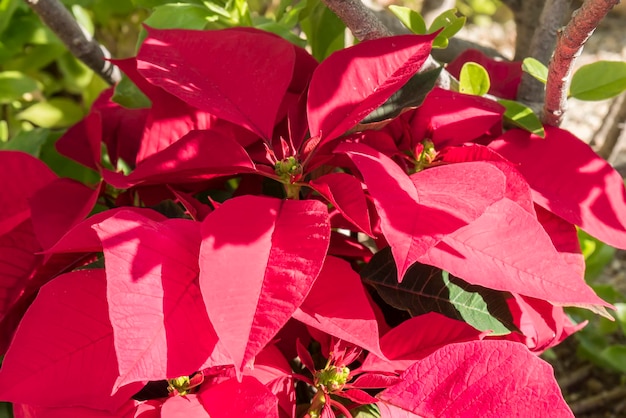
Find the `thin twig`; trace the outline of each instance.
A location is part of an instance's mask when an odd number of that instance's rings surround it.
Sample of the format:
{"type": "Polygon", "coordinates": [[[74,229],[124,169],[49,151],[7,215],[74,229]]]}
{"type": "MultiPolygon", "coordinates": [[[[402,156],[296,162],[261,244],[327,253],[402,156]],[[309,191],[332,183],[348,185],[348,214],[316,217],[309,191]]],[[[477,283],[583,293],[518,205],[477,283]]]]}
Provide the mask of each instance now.
{"type": "Polygon", "coordinates": [[[576,58],[581,54],[584,44],[604,17],[621,0],[586,0],[580,8],[574,12],[571,19],[565,28],[558,33],[555,51],[549,65],[548,79],[546,85],[546,98],[543,110],[542,120],[546,125],[559,126],[563,120],[563,116],[567,106],[567,98],[572,71],[576,58]]]}
{"type": "Polygon", "coordinates": [[[626,93],[623,93],[614,100],[610,107],[609,112],[605,118],[605,122],[593,136],[597,138],[602,138],[602,142],[597,154],[609,161],[621,135],[623,130],[624,121],[626,121],[626,93]]]}
{"type": "Polygon", "coordinates": [[[95,40],[89,35],[85,33],[63,4],[58,0],[24,0],[41,19],[61,40],[67,47],[72,54],[83,62],[91,69],[108,83],[112,85],[120,80],[120,73],[116,66],[105,60],[106,55],[108,52],[95,40]]]}
{"type": "Polygon", "coordinates": [[[570,373],[563,378],[558,380],[559,387],[564,390],[576,384],[586,378],[591,372],[593,367],[591,364],[587,364],[570,373]]]}
{"type": "MultiPolygon", "coordinates": [[[[372,10],[367,7],[359,0],[322,0],[330,10],[334,12],[346,25],[346,26],[359,41],[376,39],[393,35],[392,33],[382,22],[372,10]]],[[[442,70],[436,84],[440,87],[450,89],[458,85],[458,83],[447,71],[442,70]]],[[[420,70],[422,72],[441,67],[436,61],[430,54],[420,70]]]]}
{"type": "MultiPolygon", "coordinates": [[[[546,0],[546,1],[540,16],[539,23],[534,31],[528,52],[530,57],[534,58],[547,65],[552,55],[556,43],[557,31],[561,27],[566,16],[569,11],[570,4],[570,0],[546,0]]],[[[544,99],[544,85],[533,77],[528,74],[523,74],[521,83],[518,92],[517,99],[525,103],[543,103],[544,99]]]]}
{"type": "Polygon", "coordinates": [[[576,415],[592,410],[600,406],[606,405],[606,403],[626,397],[626,387],[622,386],[618,386],[609,391],[605,391],[599,394],[570,404],[571,411],[576,415]]]}

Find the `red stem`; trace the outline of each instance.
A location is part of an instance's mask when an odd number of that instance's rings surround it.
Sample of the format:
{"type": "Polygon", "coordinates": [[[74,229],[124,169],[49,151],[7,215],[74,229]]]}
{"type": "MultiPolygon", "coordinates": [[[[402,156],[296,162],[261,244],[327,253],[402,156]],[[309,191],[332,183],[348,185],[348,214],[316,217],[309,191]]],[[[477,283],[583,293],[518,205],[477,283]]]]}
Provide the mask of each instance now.
{"type": "Polygon", "coordinates": [[[585,0],[581,8],[575,11],[566,27],[557,33],[557,42],[554,54],[550,62],[546,90],[546,97],[543,110],[542,119],[544,124],[555,126],[559,126],[563,120],[563,116],[567,106],[567,100],[572,71],[576,59],[582,51],[584,45],[604,17],[621,0],[585,0]]]}

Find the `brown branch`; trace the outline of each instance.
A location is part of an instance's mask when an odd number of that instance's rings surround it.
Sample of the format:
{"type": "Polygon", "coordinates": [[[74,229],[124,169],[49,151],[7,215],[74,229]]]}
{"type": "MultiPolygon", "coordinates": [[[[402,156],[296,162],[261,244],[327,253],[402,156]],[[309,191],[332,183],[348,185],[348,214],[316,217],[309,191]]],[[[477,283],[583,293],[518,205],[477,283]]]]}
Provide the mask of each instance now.
{"type": "Polygon", "coordinates": [[[90,36],[84,32],[76,21],[62,3],[58,0],[24,0],[41,19],[60,39],[67,47],[72,54],[83,62],[91,69],[108,83],[112,85],[120,80],[120,73],[116,66],[105,60],[105,55],[109,53],[96,41],[90,36]]]}
{"type": "Polygon", "coordinates": [[[549,65],[548,79],[546,85],[546,98],[543,110],[542,121],[548,125],[557,126],[561,124],[567,105],[567,98],[573,67],[576,59],[582,51],[584,44],[604,17],[620,0],[586,0],[580,8],[574,12],[571,19],[565,28],[558,33],[555,51],[549,65]]]}
{"type": "MultiPolygon", "coordinates": [[[[556,43],[557,31],[562,25],[565,18],[569,11],[570,4],[569,0],[546,0],[528,50],[528,55],[547,65],[552,55],[556,43]]],[[[544,100],[544,85],[533,77],[526,73],[523,74],[521,83],[518,92],[517,99],[525,103],[531,104],[538,103],[543,104],[544,100]]]]}
{"type": "MultiPolygon", "coordinates": [[[[361,0],[322,0],[330,10],[334,12],[346,25],[346,26],[359,41],[376,39],[393,35],[393,33],[387,28],[373,11],[362,3],[361,0]]],[[[458,90],[458,81],[452,77],[444,68],[441,72],[436,84],[441,88],[458,90]]],[[[430,54],[419,72],[431,70],[441,66],[430,54]]]]}
{"type": "Polygon", "coordinates": [[[621,135],[623,129],[622,125],[626,119],[626,93],[623,93],[614,100],[611,105],[608,113],[605,118],[605,122],[601,126],[594,134],[594,138],[602,138],[602,143],[598,151],[598,155],[609,161],[621,135]]]}
{"type": "Polygon", "coordinates": [[[570,404],[570,408],[575,415],[581,414],[599,407],[607,403],[615,400],[622,399],[626,396],[626,387],[622,386],[618,386],[609,391],[606,391],[599,394],[570,404]]]}

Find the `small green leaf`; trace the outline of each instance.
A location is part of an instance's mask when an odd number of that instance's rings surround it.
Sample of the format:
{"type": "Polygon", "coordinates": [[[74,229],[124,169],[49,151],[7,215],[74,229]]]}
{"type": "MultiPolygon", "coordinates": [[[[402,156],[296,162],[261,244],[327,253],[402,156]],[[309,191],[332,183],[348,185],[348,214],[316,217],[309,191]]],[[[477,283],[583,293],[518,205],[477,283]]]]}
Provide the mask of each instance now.
{"type": "Polygon", "coordinates": [[[18,151],[22,151],[32,155],[35,157],[39,157],[42,146],[48,138],[49,130],[44,128],[36,128],[29,131],[22,130],[9,141],[5,143],[0,143],[0,150],[9,151],[7,150],[18,151]]]}
{"type": "Polygon", "coordinates": [[[595,101],[607,99],[618,95],[622,92],[626,90],[626,62],[610,61],[600,61],[580,67],[573,75],[570,88],[570,96],[580,100],[595,101]]]}
{"type": "Polygon", "coordinates": [[[448,45],[448,40],[461,30],[464,25],[466,20],[466,16],[459,17],[456,15],[457,9],[451,9],[444,12],[435,18],[428,30],[428,33],[433,33],[442,28],[442,30],[433,41],[433,48],[446,48],[448,45]]]}
{"type": "Polygon", "coordinates": [[[5,71],[0,73],[0,104],[7,104],[16,101],[33,99],[32,95],[39,90],[39,86],[36,80],[21,72],[15,71],[5,71]]]}
{"type": "Polygon", "coordinates": [[[10,21],[13,14],[17,8],[20,3],[20,0],[0,0],[0,36],[7,27],[10,21]]]}
{"type": "Polygon", "coordinates": [[[422,16],[417,12],[407,7],[393,5],[389,5],[389,9],[403,24],[405,26],[415,34],[426,34],[426,25],[424,20],[422,16]]]}
{"type": "Polygon", "coordinates": [[[530,108],[518,102],[510,100],[500,99],[497,101],[506,108],[504,116],[505,120],[513,125],[526,130],[541,137],[545,137],[545,132],[542,124],[540,120],[530,108]]]}
{"type": "Polygon", "coordinates": [[[66,90],[74,94],[81,94],[91,81],[95,73],[81,61],[68,52],[69,53],[64,54],[56,61],[60,72],[63,74],[63,84],[66,90]]]}
{"type": "Polygon", "coordinates": [[[578,236],[585,260],[585,279],[590,283],[600,275],[608,264],[612,261],[616,250],[612,247],[600,241],[581,230],[578,230],[578,236]]]}
{"type": "Polygon", "coordinates": [[[127,108],[133,109],[140,108],[147,108],[151,106],[151,100],[123,73],[121,80],[115,87],[112,99],[115,102],[127,108]]]}
{"type": "Polygon", "coordinates": [[[462,93],[481,96],[487,93],[490,87],[490,82],[489,75],[485,68],[479,64],[472,62],[468,62],[463,65],[460,73],[459,84],[459,91],[462,93]]]}
{"type": "Polygon", "coordinates": [[[535,78],[544,84],[546,84],[548,73],[548,68],[542,63],[536,59],[531,57],[523,59],[522,70],[535,78]]]}
{"type": "Polygon", "coordinates": [[[354,409],[350,410],[353,418],[381,418],[381,414],[376,404],[365,404],[358,407],[354,409]]]}
{"type": "Polygon", "coordinates": [[[17,119],[28,121],[43,128],[59,128],[68,127],[79,121],[84,115],[83,109],[73,101],[67,98],[61,97],[57,97],[45,102],[39,102],[29,107],[17,115],[17,119]]]}

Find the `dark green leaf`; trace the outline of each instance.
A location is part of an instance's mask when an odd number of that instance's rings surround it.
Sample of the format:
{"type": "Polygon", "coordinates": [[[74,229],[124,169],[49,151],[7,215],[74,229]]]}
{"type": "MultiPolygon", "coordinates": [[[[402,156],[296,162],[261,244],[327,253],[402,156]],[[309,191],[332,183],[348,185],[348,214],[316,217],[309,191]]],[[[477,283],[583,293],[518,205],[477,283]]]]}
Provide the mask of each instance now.
{"type": "Polygon", "coordinates": [[[4,32],[6,28],[7,28],[13,14],[17,8],[20,3],[20,0],[0,0],[0,36],[4,32]]]}
{"type": "Polygon", "coordinates": [[[147,108],[151,106],[151,102],[149,98],[124,74],[120,82],[115,87],[114,94],[112,98],[113,101],[127,108],[147,108]]]}
{"type": "Polygon", "coordinates": [[[377,253],[363,270],[361,274],[363,280],[374,287],[385,302],[397,309],[404,310],[415,316],[430,312],[438,312],[451,318],[464,321],[481,331],[492,330],[494,335],[505,335],[516,329],[506,302],[507,293],[493,290],[469,284],[437,268],[417,263],[410,267],[400,284],[397,280],[397,272],[390,248],[385,248],[377,253]]]}
{"type": "Polygon", "coordinates": [[[506,108],[504,116],[505,120],[513,125],[526,130],[543,138],[545,134],[543,126],[540,120],[530,108],[518,102],[510,100],[500,99],[497,101],[506,108]]]}
{"type": "Polygon", "coordinates": [[[367,129],[368,125],[375,124],[390,120],[396,117],[406,110],[411,108],[415,108],[421,105],[426,96],[433,88],[442,68],[431,70],[414,75],[402,88],[395,93],[382,105],[367,116],[358,126],[358,130],[367,129]]]}
{"type": "Polygon", "coordinates": [[[32,155],[35,157],[39,157],[42,146],[46,141],[49,134],[49,130],[44,128],[36,128],[29,131],[22,130],[9,141],[5,143],[0,143],[0,150],[5,150],[22,151],[32,155]]]}
{"type": "Polygon", "coordinates": [[[27,95],[31,95],[30,100],[32,100],[32,95],[40,89],[37,81],[21,72],[15,71],[5,71],[0,73],[0,104],[7,104],[16,101],[28,99],[27,95]]]}
{"type": "Polygon", "coordinates": [[[303,13],[306,17],[300,22],[302,29],[306,35],[307,39],[310,43],[312,54],[318,61],[322,61],[332,53],[344,47],[345,24],[331,11],[323,4],[316,0],[307,0],[307,8],[303,13]]]}
{"type": "Polygon", "coordinates": [[[591,101],[604,100],[615,96],[626,90],[626,62],[599,61],[581,67],[573,75],[570,88],[570,95],[575,98],[582,100],[591,101]]]}

